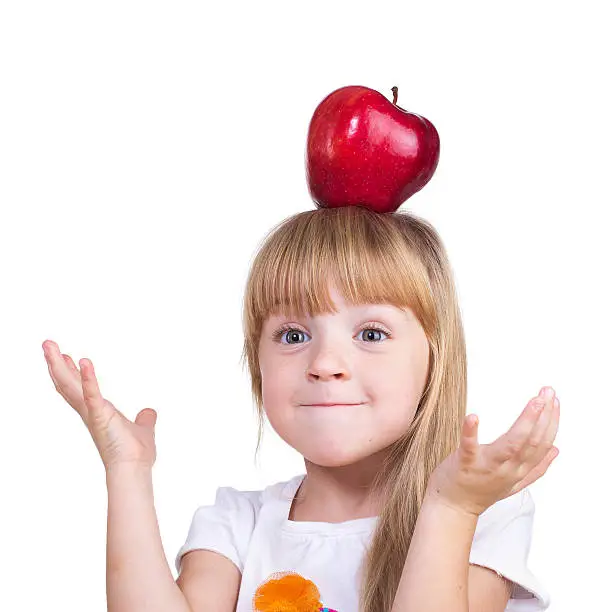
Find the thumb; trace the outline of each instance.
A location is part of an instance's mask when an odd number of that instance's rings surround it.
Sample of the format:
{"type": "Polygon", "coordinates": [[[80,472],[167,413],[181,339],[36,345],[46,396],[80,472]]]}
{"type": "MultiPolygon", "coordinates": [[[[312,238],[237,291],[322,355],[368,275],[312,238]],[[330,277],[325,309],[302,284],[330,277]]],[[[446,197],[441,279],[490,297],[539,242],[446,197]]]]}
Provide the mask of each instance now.
{"type": "Polygon", "coordinates": [[[157,415],[156,411],[151,408],[145,408],[138,413],[135,419],[135,423],[149,428],[154,429],[157,419],[157,415]]]}
{"type": "Polygon", "coordinates": [[[472,413],[464,418],[461,444],[465,455],[471,457],[475,456],[479,445],[478,440],[478,431],[479,419],[477,415],[472,413]]]}

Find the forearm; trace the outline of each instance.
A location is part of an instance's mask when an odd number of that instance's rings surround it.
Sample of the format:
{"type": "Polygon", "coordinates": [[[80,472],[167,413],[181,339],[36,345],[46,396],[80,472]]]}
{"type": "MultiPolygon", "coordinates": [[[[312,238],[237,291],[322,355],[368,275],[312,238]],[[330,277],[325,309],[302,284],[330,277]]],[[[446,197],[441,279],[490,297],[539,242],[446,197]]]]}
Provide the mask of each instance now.
{"type": "Polygon", "coordinates": [[[469,612],[468,589],[469,557],[477,522],[477,516],[461,512],[442,503],[428,493],[425,498],[418,517],[399,585],[391,612],[469,612]]]}
{"type": "Polygon", "coordinates": [[[106,477],[108,497],[107,546],[107,576],[106,580],[108,612],[190,612],[188,602],[174,580],[163,549],[154,503],[152,473],[150,468],[135,468],[127,465],[107,468],[106,477]]]}

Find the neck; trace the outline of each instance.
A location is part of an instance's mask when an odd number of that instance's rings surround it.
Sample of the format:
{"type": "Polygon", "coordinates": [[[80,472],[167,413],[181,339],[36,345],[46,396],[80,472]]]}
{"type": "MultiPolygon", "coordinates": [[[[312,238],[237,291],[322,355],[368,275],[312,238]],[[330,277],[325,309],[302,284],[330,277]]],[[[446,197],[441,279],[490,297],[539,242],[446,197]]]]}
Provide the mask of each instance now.
{"type": "Polygon", "coordinates": [[[385,454],[380,452],[354,464],[336,467],[320,466],[305,459],[306,476],[295,496],[290,515],[290,520],[340,522],[378,516],[382,506],[381,495],[373,489],[373,482],[382,465],[385,454]]]}

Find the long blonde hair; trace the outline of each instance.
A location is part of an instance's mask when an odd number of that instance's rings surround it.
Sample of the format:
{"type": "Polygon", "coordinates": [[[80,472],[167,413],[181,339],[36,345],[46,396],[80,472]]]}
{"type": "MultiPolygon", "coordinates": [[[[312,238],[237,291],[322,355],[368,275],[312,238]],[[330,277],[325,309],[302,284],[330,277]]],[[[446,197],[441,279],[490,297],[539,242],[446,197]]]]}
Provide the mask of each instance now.
{"type": "Polygon", "coordinates": [[[327,289],[331,280],[348,304],[388,303],[400,308],[410,308],[424,329],[430,348],[427,381],[413,421],[402,437],[389,447],[387,458],[373,485],[385,501],[361,569],[360,612],[389,612],[392,607],[429,477],[436,466],[458,447],[463,419],[466,413],[467,367],[464,334],[452,270],[440,237],[431,224],[409,212],[377,213],[361,206],[303,211],[286,219],[268,233],[253,260],[246,284],[243,307],[244,348],[242,356],[247,362],[253,396],[259,419],[258,452],[262,437],[265,417],[258,349],[262,327],[267,316],[287,307],[294,313],[313,316],[336,311],[327,289]]]}

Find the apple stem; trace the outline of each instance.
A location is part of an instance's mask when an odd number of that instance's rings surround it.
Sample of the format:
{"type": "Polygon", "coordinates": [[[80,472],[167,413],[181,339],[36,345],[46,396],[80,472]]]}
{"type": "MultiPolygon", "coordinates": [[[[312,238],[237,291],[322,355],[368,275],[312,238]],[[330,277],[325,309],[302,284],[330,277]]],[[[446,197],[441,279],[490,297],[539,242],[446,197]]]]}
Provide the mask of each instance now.
{"type": "Polygon", "coordinates": [[[398,94],[398,88],[397,86],[393,86],[391,90],[392,90],[393,94],[393,104],[395,105],[397,104],[398,94]]]}

